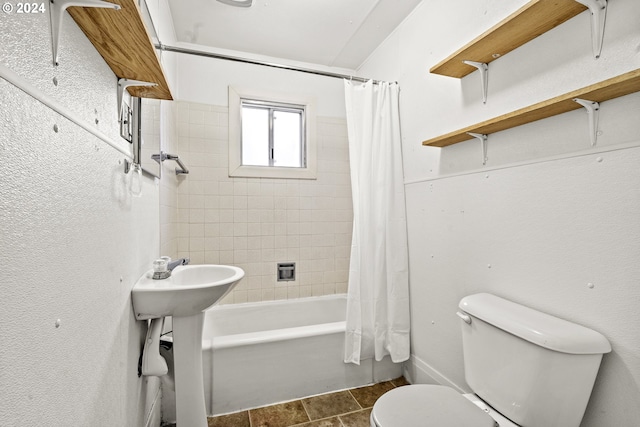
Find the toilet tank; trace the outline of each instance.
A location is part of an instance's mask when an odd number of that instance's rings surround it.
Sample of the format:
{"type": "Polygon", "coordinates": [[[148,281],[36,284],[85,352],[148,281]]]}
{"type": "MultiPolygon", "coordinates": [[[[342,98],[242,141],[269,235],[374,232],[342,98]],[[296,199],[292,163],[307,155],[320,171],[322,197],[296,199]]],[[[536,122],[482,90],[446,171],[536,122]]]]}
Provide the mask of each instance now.
{"type": "Polygon", "coordinates": [[[591,393],[603,354],[612,351],[609,342],[603,335],[590,329],[529,308],[490,294],[484,293],[465,297],[460,301],[458,315],[463,319],[462,330],[465,372],[466,381],[476,394],[495,409],[517,424],[524,427],[579,427],[591,393]]]}

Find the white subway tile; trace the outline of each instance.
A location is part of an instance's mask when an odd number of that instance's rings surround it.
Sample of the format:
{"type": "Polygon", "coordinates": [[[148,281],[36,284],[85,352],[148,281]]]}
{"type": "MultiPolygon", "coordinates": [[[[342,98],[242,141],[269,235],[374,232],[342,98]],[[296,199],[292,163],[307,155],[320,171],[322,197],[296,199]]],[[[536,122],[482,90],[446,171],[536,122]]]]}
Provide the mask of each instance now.
{"type": "Polygon", "coordinates": [[[202,223],[190,223],[189,226],[189,237],[192,238],[204,237],[204,224],[202,223]]]}
{"type": "Polygon", "coordinates": [[[247,226],[247,235],[251,237],[261,236],[261,224],[259,223],[248,223],[247,226]]]}
{"type": "Polygon", "coordinates": [[[205,209],[204,222],[207,223],[212,223],[219,224],[220,220],[220,212],[218,209],[214,209],[208,208],[210,209],[205,209]]]}
{"type": "Polygon", "coordinates": [[[234,237],[233,240],[233,246],[234,250],[246,250],[247,248],[247,238],[245,237],[234,237]]]}
{"type": "Polygon", "coordinates": [[[189,221],[191,224],[198,223],[204,223],[204,209],[190,209],[189,212],[189,221]]]}
{"type": "Polygon", "coordinates": [[[220,238],[218,237],[205,237],[204,240],[204,248],[205,252],[216,251],[218,251],[220,247],[220,238]]]}
{"type": "Polygon", "coordinates": [[[234,209],[233,214],[234,223],[247,223],[248,215],[248,211],[245,209],[234,209]]]}
{"type": "Polygon", "coordinates": [[[220,223],[220,227],[219,232],[220,232],[220,236],[225,237],[233,237],[234,235],[234,223],[230,222],[232,223],[220,223]]]}
{"type": "Polygon", "coordinates": [[[220,263],[223,264],[233,264],[234,260],[233,251],[231,250],[222,250],[218,253],[220,253],[220,263]]]}
{"type": "Polygon", "coordinates": [[[233,226],[233,235],[236,236],[247,236],[247,223],[234,223],[233,226]]]}

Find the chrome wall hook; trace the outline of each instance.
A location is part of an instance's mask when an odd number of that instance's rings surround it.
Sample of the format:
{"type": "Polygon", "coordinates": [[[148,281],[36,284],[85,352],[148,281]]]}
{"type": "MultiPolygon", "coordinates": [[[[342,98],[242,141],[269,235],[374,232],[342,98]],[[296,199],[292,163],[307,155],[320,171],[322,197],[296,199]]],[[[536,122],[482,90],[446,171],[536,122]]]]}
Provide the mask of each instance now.
{"type": "Polygon", "coordinates": [[[487,63],[484,63],[464,60],[463,63],[474,67],[478,69],[480,73],[482,88],[483,103],[486,104],[487,99],[488,83],[488,69],[489,67],[487,63]]]}
{"type": "Polygon", "coordinates": [[[67,8],[72,7],[108,8],[120,11],[121,7],[120,5],[104,1],[96,0],[82,0],[76,1],[54,0],[50,0],[50,5],[49,9],[50,13],[50,19],[52,39],[53,61],[53,66],[58,66],[58,51],[60,35],[60,31],[64,15],[67,8]]]}
{"type": "Polygon", "coordinates": [[[467,134],[477,139],[481,142],[482,148],[482,152],[483,166],[484,164],[485,166],[488,159],[487,154],[487,149],[488,135],[486,134],[475,133],[467,132],[467,134]]]}
{"type": "Polygon", "coordinates": [[[589,119],[589,125],[591,146],[594,147],[597,141],[597,131],[599,111],[600,105],[598,102],[592,101],[576,98],[572,100],[583,106],[587,110],[589,119]]]}
{"type": "Polygon", "coordinates": [[[604,31],[608,4],[608,0],[574,0],[577,2],[589,8],[591,15],[592,39],[592,48],[595,59],[599,58],[601,53],[604,35],[604,31]]]}

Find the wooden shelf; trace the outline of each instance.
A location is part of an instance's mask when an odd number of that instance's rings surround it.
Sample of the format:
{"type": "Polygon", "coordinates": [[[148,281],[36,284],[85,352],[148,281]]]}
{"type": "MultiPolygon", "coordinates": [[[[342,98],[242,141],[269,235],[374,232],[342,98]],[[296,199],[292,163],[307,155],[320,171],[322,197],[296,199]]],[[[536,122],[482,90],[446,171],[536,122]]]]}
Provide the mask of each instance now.
{"type": "Polygon", "coordinates": [[[442,147],[473,139],[467,132],[490,134],[581,108],[582,106],[572,100],[576,97],[592,101],[601,102],[640,91],[640,68],[610,79],[576,90],[510,113],[443,135],[424,141],[422,145],[429,146],[442,147]]]}
{"type": "Polygon", "coordinates": [[[137,97],[171,100],[173,99],[157,54],[143,21],[136,0],[114,0],[110,2],[121,5],[121,10],[97,8],[70,7],[66,9],[107,63],[118,78],[123,78],[158,83],[155,87],[128,87],[130,94],[137,97]]]}
{"type": "Polygon", "coordinates": [[[476,70],[476,68],[463,63],[464,60],[479,62],[487,64],[557,26],[587,9],[587,7],[573,0],[533,0],[505,19],[436,65],[430,69],[431,73],[454,77],[461,78],[476,70]]]}

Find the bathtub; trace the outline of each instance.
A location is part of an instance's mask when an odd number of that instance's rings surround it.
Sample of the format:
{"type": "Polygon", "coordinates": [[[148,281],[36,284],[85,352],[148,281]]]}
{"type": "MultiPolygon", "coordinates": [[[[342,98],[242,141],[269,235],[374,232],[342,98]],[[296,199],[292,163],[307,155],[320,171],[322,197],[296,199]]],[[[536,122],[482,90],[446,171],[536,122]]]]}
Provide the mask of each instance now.
{"type": "Polygon", "coordinates": [[[333,391],[365,385],[402,376],[402,365],[394,363],[387,357],[381,361],[363,360],[360,366],[343,362],[346,303],[346,295],[326,296],[277,301],[216,306],[206,311],[203,335],[203,371],[208,415],[219,415],[333,391]]]}

